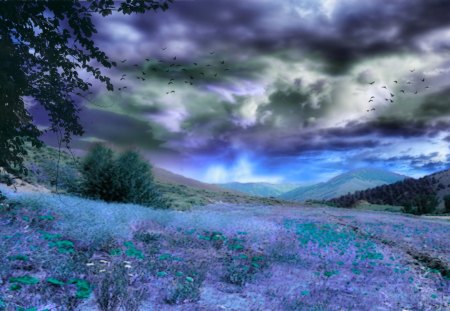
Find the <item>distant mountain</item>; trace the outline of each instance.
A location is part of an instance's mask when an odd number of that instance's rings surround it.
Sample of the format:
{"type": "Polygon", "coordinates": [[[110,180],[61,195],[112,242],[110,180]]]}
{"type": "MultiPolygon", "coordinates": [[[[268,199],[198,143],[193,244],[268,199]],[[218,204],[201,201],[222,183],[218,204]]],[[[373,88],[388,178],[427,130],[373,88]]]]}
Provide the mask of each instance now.
{"type": "Polygon", "coordinates": [[[246,183],[232,182],[230,183],[217,184],[219,187],[241,192],[256,196],[267,197],[275,197],[292,190],[298,187],[298,184],[283,184],[261,183],[246,183]]]}
{"type": "Polygon", "coordinates": [[[177,209],[188,209],[195,206],[200,206],[212,203],[223,202],[237,204],[273,205],[279,205],[288,203],[275,198],[265,198],[253,196],[239,191],[222,188],[216,185],[205,183],[180,175],[171,172],[157,167],[153,167],[153,174],[163,197],[169,201],[172,208],[177,209]]]}
{"type": "Polygon", "coordinates": [[[152,171],[156,181],[160,183],[169,184],[182,185],[193,188],[211,191],[224,192],[226,190],[215,185],[201,182],[197,180],[193,179],[177,174],[171,172],[167,170],[157,167],[152,167],[152,171]]]}
{"type": "Polygon", "coordinates": [[[403,180],[408,177],[380,169],[368,168],[364,168],[348,172],[337,176],[325,182],[309,186],[301,187],[295,189],[279,196],[281,199],[298,201],[315,200],[325,200],[340,196],[360,190],[363,190],[375,187],[381,185],[394,183],[398,181],[403,180]]]}
{"type": "Polygon", "coordinates": [[[357,191],[353,193],[331,199],[328,202],[341,207],[350,207],[355,205],[361,201],[366,201],[372,204],[380,204],[393,205],[416,208],[418,207],[422,209],[417,211],[413,210],[412,212],[423,213],[431,212],[435,206],[440,210],[444,210],[444,196],[450,195],[450,168],[418,179],[409,178],[389,185],[384,185],[362,191],[357,191]]]}

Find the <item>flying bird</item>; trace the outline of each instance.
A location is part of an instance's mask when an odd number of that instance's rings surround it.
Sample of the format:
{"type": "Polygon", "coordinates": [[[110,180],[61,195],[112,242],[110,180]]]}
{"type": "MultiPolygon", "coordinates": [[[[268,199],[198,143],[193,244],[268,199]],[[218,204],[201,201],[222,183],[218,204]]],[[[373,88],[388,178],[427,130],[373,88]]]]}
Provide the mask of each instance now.
{"type": "Polygon", "coordinates": [[[163,48],[160,49],[164,51],[167,50],[167,47],[163,48]]]}
{"type": "Polygon", "coordinates": [[[398,81],[396,80],[394,80],[394,83],[398,83],[398,81]]]}
{"type": "Polygon", "coordinates": [[[387,89],[387,87],[386,86],[382,86],[382,88],[387,89]]]}
{"type": "Polygon", "coordinates": [[[422,78],[421,81],[424,82],[425,82],[425,78],[422,78]]]}
{"type": "Polygon", "coordinates": [[[376,82],[374,81],[372,82],[368,83],[371,85],[372,85],[376,82]]]}
{"type": "Polygon", "coordinates": [[[405,90],[400,90],[400,92],[405,93],[405,90]]]}
{"type": "Polygon", "coordinates": [[[411,69],[410,72],[414,72],[415,70],[416,69],[411,69]]]}
{"type": "Polygon", "coordinates": [[[396,96],[394,94],[390,93],[390,96],[392,97],[396,96]]]}
{"type": "Polygon", "coordinates": [[[126,59],[122,60],[121,59],[121,63],[127,62],[126,61],[126,59]]]}

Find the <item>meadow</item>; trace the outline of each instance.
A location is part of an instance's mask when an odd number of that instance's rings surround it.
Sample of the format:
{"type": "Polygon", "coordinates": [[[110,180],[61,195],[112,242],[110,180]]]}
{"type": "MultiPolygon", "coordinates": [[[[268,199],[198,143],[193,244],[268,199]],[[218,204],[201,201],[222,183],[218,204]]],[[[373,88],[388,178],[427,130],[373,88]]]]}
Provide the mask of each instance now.
{"type": "Polygon", "coordinates": [[[1,204],[1,226],[0,309],[9,310],[292,310],[448,310],[450,306],[450,239],[450,222],[393,213],[320,207],[213,204],[187,211],[161,210],[129,204],[112,204],[57,194],[17,194],[6,188],[0,189],[9,199],[1,204]]]}

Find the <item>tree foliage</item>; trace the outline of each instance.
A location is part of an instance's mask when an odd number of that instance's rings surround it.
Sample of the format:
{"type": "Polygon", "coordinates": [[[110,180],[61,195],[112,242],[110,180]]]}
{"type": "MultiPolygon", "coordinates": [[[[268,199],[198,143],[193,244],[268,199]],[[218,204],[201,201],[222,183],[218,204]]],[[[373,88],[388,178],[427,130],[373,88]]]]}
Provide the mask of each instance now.
{"type": "Polygon", "coordinates": [[[92,198],[99,199],[109,202],[119,202],[132,203],[158,207],[166,207],[159,193],[153,177],[151,165],[139,156],[139,154],[133,151],[128,151],[116,156],[112,150],[102,145],[97,144],[84,159],[82,166],[82,171],[83,179],[81,189],[82,193],[87,196],[92,198]]]}
{"type": "Polygon", "coordinates": [[[332,199],[327,202],[333,205],[341,207],[352,207],[359,201],[366,201],[372,204],[383,204],[400,206],[404,206],[404,211],[410,213],[422,214],[432,212],[436,207],[438,203],[435,187],[436,181],[434,178],[426,177],[415,179],[410,178],[388,185],[383,185],[370,189],[359,191],[332,199]]]}
{"type": "Polygon", "coordinates": [[[445,195],[443,199],[444,199],[444,203],[445,211],[446,213],[450,213],[450,195],[445,195]]]}
{"type": "Polygon", "coordinates": [[[112,188],[114,181],[114,163],[112,150],[107,148],[99,144],[93,147],[83,160],[82,167],[82,171],[83,179],[81,188],[81,192],[88,197],[96,199],[101,199],[108,202],[116,201],[115,194],[112,188]]]}
{"type": "Polygon", "coordinates": [[[68,144],[73,135],[82,135],[83,131],[78,115],[80,108],[77,104],[78,97],[88,93],[93,84],[80,76],[80,71],[86,72],[104,84],[108,90],[112,91],[114,87],[109,77],[104,74],[100,68],[110,68],[117,65],[105,53],[96,46],[92,36],[97,32],[92,18],[96,15],[106,17],[116,11],[124,14],[143,13],[149,10],[166,10],[173,0],[129,0],[118,2],[111,0],[93,0],[87,1],[65,0],[45,0],[31,1],[0,1],[0,166],[10,171],[17,169],[23,170],[23,155],[27,154],[23,143],[27,141],[39,147],[42,130],[37,127],[27,107],[30,104],[39,104],[47,112],[50,125],[47,131],[55,132],[63,144],[68,144]]]}

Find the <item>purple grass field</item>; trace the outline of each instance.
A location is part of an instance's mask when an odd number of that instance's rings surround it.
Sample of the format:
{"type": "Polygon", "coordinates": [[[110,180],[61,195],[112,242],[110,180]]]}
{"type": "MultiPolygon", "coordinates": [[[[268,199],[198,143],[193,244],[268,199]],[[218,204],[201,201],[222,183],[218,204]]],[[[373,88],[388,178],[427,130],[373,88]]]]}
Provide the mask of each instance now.
{"type": "Polygon", "coordinates": [[[289,310],[450,310],[450,282],[448,269],[450,260],[450,221],[390,213],[329,208],[261,206],[218,204],[195,209],[189,212],[155,210],[127,204],[109,204],[66,196],[44,195],[17,195],[10,194],[11,202],[3,205],[0,230],[2,263],[0,290],[1,303],[8,310],[289,310]]]}

